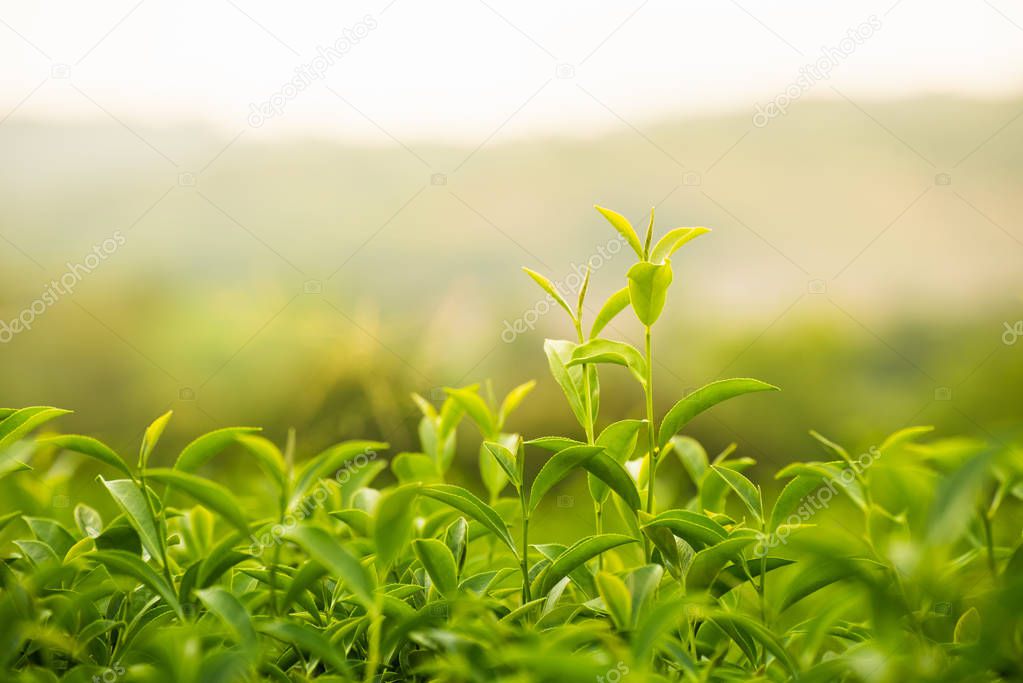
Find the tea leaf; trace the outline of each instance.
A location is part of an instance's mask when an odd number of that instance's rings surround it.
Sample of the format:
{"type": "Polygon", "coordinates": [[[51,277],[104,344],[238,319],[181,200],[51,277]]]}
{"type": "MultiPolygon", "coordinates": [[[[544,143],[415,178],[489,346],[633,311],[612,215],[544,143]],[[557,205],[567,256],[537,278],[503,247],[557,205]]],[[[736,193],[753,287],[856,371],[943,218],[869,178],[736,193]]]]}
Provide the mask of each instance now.
{"type": "Polygon", "coordinates": [[[646,362],[638,350],[626,343],[601,339],[594,339],[575,348],[567,365],[571,367],[582,364],[599,363],[609,363],[627,367],[640,384],[645,385],[646,379],[646,362]]]}
{"type": "Polygon", "coordinates": [[[191,442],[183,449],[174,465],[174,469],[186,472],[193,473],[210,459],[238,440],[241,436],[254,434],[262,430],[257,427],[228,427],[211,432],[199,437],[191,442]]]}
{"type": "Polygon", "coordinates": [[[666,300],[667,290],[672,281],[673,277],[670,261],[660,264],[654,264],[646,262],[637,263],[630,268],[627,275],[629,281],[628,288],[632,307],[640,321],[648,327],[653,325],[660,316],[666,300]]]}
{"type": "Polygon", "coordinates": [[[413,542],[413,548],[417,557],[429,575],[434,585],[440,594],[447,598],[452,597],[457,591],[457,571],[454,557],[448,547],[442,542],[435,539],[418,539],[413,542]]]}
{"type": "Polygon", "coordinates": [[[288,531],[285,537],[298,545],[315,561],[322,565],[332,576],[343,581],[345,586],[365,608],[373,609],[374,582],[370,574],[358,559],[322,529],[307,525],[302,525],[288,531]]]}
{"type": "Polygon", "coordinates": [[[605,604],[617,629],[621,631],[629,630],[632,622],[632,607],[630,593],[622,580],[613,574],[601,571],[596,574],[596,582],[599,593],[605,604]]]}
{"type": "Polygon", "coordinates": [[[132,474],[126,462],[115,452],[105,444],[98,440],[90,437],[78,435],[61,435],[39,439],[37,442],[43,445],[50,445],[67,450],[77,452],[89,456],[118,470],[130,478],[132,474]]]}
{"type": "Polygon", "coordinates": [[[650,254],[649,260],[654,263],[660,263],[667,259],[685,244],[699,236],[710,232],[709,228],[701,227],[684,227],[670,230],[657,242],[650,254]]]}
{"type": "Polygon", "coordinates": [[[158,532],[158,528],[142,490],[137,483],[130,479],[108,480],[98,477],[99,481],[105,486],[136,532],[145,549],[155,561],[160,562],[162,557],[163,537],[158,532]]]}
{"type": "Polygon", "coordinates": [[[489,506],[470,492],[458,486],[442,484],[422,486],[419,490],[420,494],[439,501],[460,511],[481,524],[489,530],[516,555],[515,545],[502,518],[489,506]]]}
{"type": "Polygon", "coordinates": [[[710,466],[728,485],[739,497],[750,512],[759,523],[763,523],[763,508],[761,492],[756,486],[740,473],[729,468],[716,465],[710,466]]]}
{"type": "Polygon", "coordinates": [[[157,594],[177,614],[179,618],[183,618],[182,608],[173,591],[166,581],[136,556],[126,552],[117,550],[101,550],[88,554],[89,558],[104,565],[110,573],[125,575],[137,580],[157,594]]]}
{"type": "Polygon", "coordinates": [[[159,468],[147,470],[146,475],[150,479],[180,490],[220,515],[244,534],[248,534],[249,530],[248,522],[238,502],[226,487],[203,478],[180,470],[159,468]]]}
{"type": "Polygon", "coordinates": [[[611,321],[629,305],[630,299],[629,288],[625,287],[610,296],[599,311],[592,325],[589,336],[590,340],[596,339],[598,336],[611,321]]]}
{"type": "Polygon", "coordinates": [[[540,595],[546,595],[556,583],[589,560],[602,553],[625,544],[636,542],[635,538],[618,534],[603,534],[582,539],[571,546],[558,556],[540,577],[540,595]]]}
{"type": "Polygon", "coordinates": [[[777,387],[754,379],[738,378],[717,381],[704,386],[677,402],[668,412],[662,421],[659,433],[658,444],[662,448],[693,418],[710,408],[726,400],[749,393],[765,391],[778,391],[777,387]]]}
{"type": "Polygon", "coordinates": [[[639,258],[643,259],[643,249],[640,243],[638,236],[630,222],[622,215],[612,210],[596,205],[594,206],[608,221],[633,249],[639,258]]]}
{"type": "Polygon", "coordinates": [[[571,307],[559,292],[554,284],[548,279],[542,275],[528,268],[523,267],[523,269],[556,303],[562,307],[573,321],[577,320],[576,316],[571,307]]]}

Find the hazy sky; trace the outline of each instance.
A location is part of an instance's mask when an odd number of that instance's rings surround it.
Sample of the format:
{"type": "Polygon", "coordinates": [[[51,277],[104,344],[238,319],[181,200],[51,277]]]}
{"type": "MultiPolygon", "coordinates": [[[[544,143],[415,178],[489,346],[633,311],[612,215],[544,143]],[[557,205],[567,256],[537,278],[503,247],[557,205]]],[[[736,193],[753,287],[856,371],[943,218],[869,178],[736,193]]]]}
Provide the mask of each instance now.
{"type": "Polygon", "coordinates": [[[892,0],[837,3],[796,0],[565,2],[475,0],[281,3],[262,0],[127,0],[108,3],[1,1],[0,10],[0,117],[95,118],[150,123],[205,120],[236,132],[254,125],[260,134],[331,133],[387,144],[390,136],[477,140],[500,129],[502,135],[586,132],[649,120],[663,114],[727,109],[753,112],[787,90],[797,99],[837,96],[834,88],[851,96],[883,97],[945,92],[987,96],[1018,92],[1023,84],[1023,0],[892,0]],[[803,67],[826,56],[831,75],[807,77],[803,67]]]}

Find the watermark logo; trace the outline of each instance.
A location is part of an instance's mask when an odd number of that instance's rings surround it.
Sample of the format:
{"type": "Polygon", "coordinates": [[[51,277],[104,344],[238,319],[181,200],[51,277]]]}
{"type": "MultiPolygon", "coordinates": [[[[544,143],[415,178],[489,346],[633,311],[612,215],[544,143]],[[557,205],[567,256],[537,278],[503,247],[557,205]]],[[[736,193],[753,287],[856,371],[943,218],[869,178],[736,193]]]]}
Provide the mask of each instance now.
{"type": "MultiPolygon", "coordinates": [[[[326,503],[330,495],[330,491],[325,481],[321,480],[313,491],[293,506],[279,523],[275,524],[265,533],[260,536],[250,535],[251,544],[249,550],[251,555],[260,555],[265,549],[282,543],[285,535],[311,516],[326,503]]],[[[332,480],[339,485],[343,485],[350,481],[353,475],[378,457],[374,450],[367,450],[348,461],[335,474],[332,480]]]]}
{"type": "Polygon", "coordinates": [[[126,238],[121,231],[115,231],[113,235],[99,244],[93,246],[92,251],[78,262],[65,262],[66,271],[58,278],[50,281],[39,297],[22,309],[16,317],[9,320],[0,320],[0,344],[7,344],[18,334],[24,331],[31,330],[36,321],[63,297],[72,295],[76,287],[122,246],[127,242],[126,238]]]}
{"type": "Polygon", "coordinates": [[[259,128],[269,119],[283,115],[287,104],[316,81],[322,79],[328,71],[349,53],[352,49],[369,35],[379,25],[374,15],[366,15],[361,21],[343,30],[341,35],[331,44],[317,47],[315,58],[294,68],[296,75],[265,100],[258,103],[250,103],[249,125],[254,128],[259,128]]]}
{"type": "Polygon", "coordinates": [[[764,557],[770,549],[786,544],[792,529],[808,521],[818,512],[829,507],[832,500],[837,494],[836,486],[845,487],[851,485],[857,476],[874,464],[882,456],[878,447],[872,447],[851,462],[851,466],[845,467],[836,479],[828,479],[819,488],[802,499],[798,508],[772,533],[760,539],[754,549],[754,556],[764,557]]]}
{"type": "Polygon", "coordinates": [[[799,99],[817,83],[830,77],[833,69],[849,57],[882,27],[881,20],[875,15],[871,15],[867,20],[856,27],[849,29],[846,36],[839,41],[837,45],[821,47],[821,56],[814,61],[804,65],[799,69],[797,77],[780,93],[763,105],[757,104],[752,120],[755,127],[763,128],[774,118],[785,115],[792,103],[799,99]]]}
{"type": "Polygon", "coordinates": [[[1015,345],[1019,338],[1023,336],[1023,320],[1019,320],[1012,324],[1008,322],[1003,322],[1004,330],[1002,336],[1002,340],[1005,345],[1010,346],[1015,345]]]}
{"type": "MultiPolygon", "coordinates": [[[[564,297],[570,300],[576,297],[584,281],[587,268],[593,273],[601,269],[617,255],[625,245],[625,239],[617,235],[604,244],[598,245],[596,251],[582,264],[573,263],[569,273],[561,280],[552,283],[557,291],[564,297]]],[[[504,327],[500,339],[506,343],[513,343],[519,335],[534,329],[540,319],[558,305],[553,296],[547,294],[514,321],[504,320],[504,327]]]]}

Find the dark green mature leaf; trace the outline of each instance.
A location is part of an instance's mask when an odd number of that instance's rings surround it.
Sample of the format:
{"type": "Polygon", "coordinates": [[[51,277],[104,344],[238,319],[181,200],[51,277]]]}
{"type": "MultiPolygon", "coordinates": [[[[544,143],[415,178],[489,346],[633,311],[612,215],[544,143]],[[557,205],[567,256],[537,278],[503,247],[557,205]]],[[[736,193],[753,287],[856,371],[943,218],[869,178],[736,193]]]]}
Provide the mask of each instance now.
{"type": "Polygon", "coordinates": [[[157,468],[146,471],[147,478],[167,485],[189,495],[201,504],[220,515],[244,534],[249,533],[249,524],[238,502],[233,495],[226,487],[188,472],[165,468],[157,468]]]}
{"type": "Polygon", "coordinates": [[[24,520],[38,540],[46,544],[59,557],[64,557],[75,543],[75,539],[68,530],[53,520],[35,517],[25,516],[24,520]]]}
{"type": "Polygon", "coordinates": [[[576,347],[573,351],[567,365],[571,367],[586,364],[595,364],[608,363],[627,367],[640,384],[645,385],[646,381],[646,362],[641,353],[631,345],[621,342],[602,339],[594,339],[576,347]]]}
{"type": "Polygon", "coordinates": [[[137,533],[145,549],[155,561],[161,562],[164,539],[158,531],[158,527],[142,490],[136,482],[130,479],[106,480],[99,476],[99,481],[105,486],[128,521],[137,533]]]}
{"type": "Polygon", "coordinates": [[[441,541],[434,539],[416,539],[413,543],[414,552],[430,577],[436,590],[447,599],[453,597],[458,588],[456,563],[453,555],[449,548],[441,541]]]}
{"type": "Polygon", "coordinates": [[[633,265],[627,273],[630,302],[637,317],[647,327],[652,326],[660,316],[663,310],[666,299],[667,291],[672,281],[673,277],[670,260],[660,264],[641,262],[633,265]]]}
{"type": "Polygon", "coordinates": [[[639,258],[643,258],[643,249],[638,236],[630,221],[620,214],[610,209],[595,205],[594,208],[603,215],[619,234],[623,237],[639,258]]]}
{"type": "Polygon", "coordinates": [[[374,608],[373,595],[375,588],[375,583],[369,571],[362,565],[360,561],[325,531],[317,527],[302,525],[287,532],[285,537],[300,546],[314,560],[322,565],[336,578],[342,581],[360,603],[369,610],[374,608]]]}
{"type": "Polygon", "coordinates": [[[539,578],[539,595],[546,595],[556,583],[589,560],[606,551],[625,544],[636,542],[635,538],[619,534],[601,534],[582,539],[571,546],[558,556],[539,578]]]}
{"type": "Polygon", "coordinates": [[[704,386],[677,402],[664,417],[659,432],[658,444],[662,448],[690,421],[699,414],[724,401],[745,394],[763,391],[778,391],[777,387],[754,379],[744,378],[738,378],[717,381],[704,386]]]}
{"type": "Polygon", "coordinates": [[[130,478],[132,474],[130,469],[122,457],[105,444],[98,440],[91,437],[78,435],[62,435],[39,439],[38,443],[45,445],[50,445],[67,450],[77,452],[89,456],[118,470],[130,478]]]}
{"type": "Polygon", "coordinates": [[[625,287],[611,295],[604,304],[595,318],[590,330],[589,339],[596,339],[612,320],[628,306],[630,302],[630,296],[628,287],[625,287]]]}
{"type": "Polygon", "coordinates": [[[137,580],[158,595],[177,614],[179,618],[183,618],[183,611],[173,590],[162,577],[135,555],[120,550],[99,550],[88,555],[89,558],[104,565],[111,573],[129,576],[137,580]]]}
{"type": "Polygon", "coordinates": [[[781,603],[780,610],[784,611],[796,603],[821,589],[838,581],[849,578],[856,578],[865,566],[877,566],[873,561],[857,558],[839,558],[831,559],[817,558],[814,562],[806,564],[800,567],[800,571],[786,587],[781,603]]]}
{"type": "Polygon", "coordinates": [[[501,516],[492,508],[466,489],[457,486],[444,484],[422,486],[419,490],[420,494],[439,501],[458,510],[479,523],[489,530],[514,553],[517,553],[515,545],[501,516]]]}
{"type": "Polygon", "coordinates": [[[241,436],[254,434],[262,430],[258,427],[229,427],[213,431],[196,438],[183,449],[175,462],[174,469],[193,473],[213,457],[234,443],[238,441],[241,436]]]}

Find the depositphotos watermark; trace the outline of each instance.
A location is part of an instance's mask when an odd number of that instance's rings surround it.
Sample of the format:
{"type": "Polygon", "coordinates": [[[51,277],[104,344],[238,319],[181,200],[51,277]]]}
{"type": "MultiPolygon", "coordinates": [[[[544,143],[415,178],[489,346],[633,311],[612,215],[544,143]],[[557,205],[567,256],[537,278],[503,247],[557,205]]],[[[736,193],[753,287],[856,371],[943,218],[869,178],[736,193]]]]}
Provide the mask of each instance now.
{"type": "Polygon", "coordinates": [[[837,45],[822,47],[820,57],[800,68],[797,78],[765,105],[757,104],[752,120],[755,127],[763,129],[772,119],[786,114],[790,105],[813,87],[817,82],[830,78],[832,70],[851,55],[882,27],[882,21],[875,15],[871,15],[867,20],[854,28],[849,29],[846,36],[839,41],[837,45]]]}
{"type": "Polygon", "coordinates": [[[1023,320],[1019,320],[1012,324],[1008,322],[1003,322],[1004,330],[1002,336],[1002,340],[1005,345],[1010,346],[1015,345],[1019,338],[1023,337],[1023,320]]]}
{"type": "MultiPolygon", "coordinates": [[[[326,503],[330,495],[330,491],[325,482],[321,479],[316,488],[309,494],[303,497],[284,517],[280,522],[275,524],[265,533],[260,536],[250,535],[251,544],[249,550],[251,555],[259,555],[265,549],[274,545],[280,545],[288,531],[295,529],[301,522],[309,518],[326,503]]],[[[353,475],[378,457],[374,450],[367,450],[348,461],[335,474],[332,480],[342,486],[349,481],[353,475]]]]}
{"type": "MultiPolygon", "coordinates": [[[[561,280],[552,283],[559,293],[570,300],[577,296],[584,280],[587,268],[593,273],[600,269],[622,250],[626,243],[623,237],[617,235],[606,243],[599,245],[594,253],[582,264],[572,264],[570,273],[561,280]]],[[[533,330],[539,320],[558,305],[553,296],[547,294],[514,321],[504,320],[504,329],[501,334],[501,339],[506,343],[513,343],[520,334],[533,330]]]]}
{"type": "Polygon", "coordinates": [[[316,81],[322,79],[328,70],[338,62],[379,25],[376,19],[373,15],[365,15],[362,20],[343,30],[341,35],[331,45],[318,47],[316,56],[310,61],[295,68],[296,76],[282,85],[277,92],[270,95],[265,101],[258,103],[250,103],[249,125],[254,128],[259,128],[269,119],[282,115],[287,104],[316,81]]]}
{"type": "Polygon", "coordinates": [[[10,320],[0,320],[0,344],[7,344],[18,334],[23,331],[31,330],[37,319],[53,306],[63,297],[72,295],[75,288],[86,276],[94,271],[122,246],[127,242],[126,238],[121,231],[115,231],[112,236],[93,246],[92,251],[77,263],[67,262],[65,272],[57,279],[51,280],[39,297],[22,309],[16,317],[10,320]]]}
{"type": "Polygon", "coordinates": [[[833,479],[827,479],[820,488],[804,497],[799,506],[774,532],[758,541],[753,551],[756,557],[763,557],[770,549],[786,544],[793,528],[808,521],[818,512],[829,507],[831,501],[837,494],[836,485],[850,486],[858,475],[875,463],[882,456],[878,447],[872,447],[851,462],[851,466],[844,468],[838,477],[840,485],[833,479]]]}

